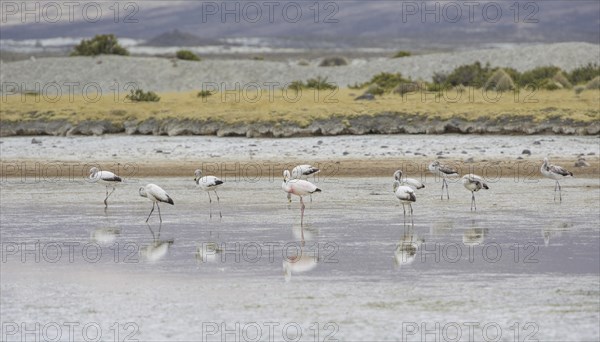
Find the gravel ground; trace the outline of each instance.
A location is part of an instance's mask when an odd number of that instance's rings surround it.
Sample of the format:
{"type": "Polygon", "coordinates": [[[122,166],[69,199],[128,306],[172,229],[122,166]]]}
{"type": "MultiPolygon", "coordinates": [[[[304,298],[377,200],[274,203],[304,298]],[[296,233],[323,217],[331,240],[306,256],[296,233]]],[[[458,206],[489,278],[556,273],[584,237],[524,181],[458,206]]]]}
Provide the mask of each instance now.
{"type": "Polygon", "coordinates": [[[122,57],[115,56],[46,58],[6,63],[0,63],[0,80],[5,90],[8,83],[13,82],[26,90],[36,89],[36,85],[45,92],[52,93],[56,89],[49,84],[55,82],[60,85],[64,95],[70,87],[77,93],[82,91],[85,84],[95,82],[101,86],[104,93],[112,94],[117,87],[123,91],[127,91],[127,82],[133,82],[142,89],[162,92],[173,91],[187,91],[201,89],[208,81],[217,83],[220,89],[234,89],[238,83],[240,88],[255,81],[258,86],[266,90],[271,86],[266,82],[273,82],[276,88],[294,80],[305,80],[312,77],[325,76],[332,82],[344,86],[366,81],[379,72],[399,72],[414,79],[430,80],[435,71],[448,72],[459,66],[477,61],[495,66],[510,67],[522,71],[545,65],[554,65],[568,71],[591,62],[598,62],[600,54],[600,45],[585,43],[559,43],[534,45],[525,47],[513,47],[424,55],[395,59],[378,58],[369,60],[353,59],[348,66],[323,68],[315,65],[299,66],[296,60],[284,62],[244,60],[210,60],[198,62],[176,61],[162,58],[122,57]]]}

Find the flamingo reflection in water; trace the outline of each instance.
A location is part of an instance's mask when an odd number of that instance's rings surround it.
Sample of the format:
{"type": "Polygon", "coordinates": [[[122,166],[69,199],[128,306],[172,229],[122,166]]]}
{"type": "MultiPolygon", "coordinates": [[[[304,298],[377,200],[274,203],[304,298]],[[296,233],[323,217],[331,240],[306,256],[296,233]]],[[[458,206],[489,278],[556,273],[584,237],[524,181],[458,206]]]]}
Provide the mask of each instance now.
{"type": "Polygon", "coordinates": [[[174,239],[165,240],[161,240],[160,237],[162,227],[162,223],[161,221],[156,234],[149,224],[146,224],[152,236],[152,242],[150,245],[140,248],[140,255],[150,262],[155,262],[163,258],[167,255],[169,248],[174,242],[174,239]]]}
{"type": "Polygon", "coordinates": [[[394,255],[394,259],[395,265],[399,268],[403,266],[408,265],[414,262],[418,250],[425,241],[425,240],[417,236],[414,232],[414,224],[412,221],[409,225],[405,222],[403,226],[403,233],[395,250],[394,255]]]}
{"type": "Polygon", "coordinates": [[[293,274],[301,273],[309,271],[315,268],[318,264],[318,256],[316,255],[314,250],[306,250],[303,248],[304,244],[301,244],[299,248],[299,253],[292,255],[286,255],[285,253],[294,249],[284,250],[283,268],[285,281],[287,282],[291,281],[292,275],[293,274]]]}

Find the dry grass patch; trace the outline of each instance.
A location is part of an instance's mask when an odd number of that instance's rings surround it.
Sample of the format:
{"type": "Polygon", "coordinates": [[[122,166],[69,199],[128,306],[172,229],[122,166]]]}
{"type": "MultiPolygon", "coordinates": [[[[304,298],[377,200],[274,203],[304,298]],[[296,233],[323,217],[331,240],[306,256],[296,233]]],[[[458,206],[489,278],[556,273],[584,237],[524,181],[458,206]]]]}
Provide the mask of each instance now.
{"type": "Polygon", "coordinates": [[[199,98],[196,92],[174,93],[160,93],[161,101],[132,103],[123,97],[114,100],[113,95],[103,96],[94,104],[77,95],[72,101],[66,96],[51,104],[36,94],[5,96],[0,111],[0,121],[40,120],[66,120],[73,122],[88,120],[107,120],[119,124],[127,120],[170,119],[220,120],[229,123],[270,122],[290,121],[304,126],[316,119],[326,119],[334,116],[347,117],[385,113],[403,113],[442,119],[459,118],[471,120],[502,117],[533,117],[537,120],[558,119],[569,119],[580,122],[590,122],[600,119],[600,97],[598,91],[585,91],[578,95],[568,90],[533,92],[524,88],[520,92],[510,91],[501,93],[468,88],[461,91],[456,89],[443,92],[425,92],[409,93],[402,96],[395,94],[385,94],[372,101],[354,101],[359,91],[351,89],[323,90],[304,89],[300,91],[276,89],[272,92],[218,93],[206,98],[199,98]]]}

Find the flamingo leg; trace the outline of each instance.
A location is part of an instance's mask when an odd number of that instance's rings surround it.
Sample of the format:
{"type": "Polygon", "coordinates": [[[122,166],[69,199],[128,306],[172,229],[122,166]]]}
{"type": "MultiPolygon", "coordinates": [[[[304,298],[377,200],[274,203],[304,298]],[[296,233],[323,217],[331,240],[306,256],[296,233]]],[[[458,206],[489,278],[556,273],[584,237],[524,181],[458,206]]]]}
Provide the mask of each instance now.
{"type": "Polygon", "coordinates": [[[114,192],[116,188],[114,186],[111,192],[109,194],[108,189],[108,185],[106,188],[106,196],[104,201],[105,207],[105,209],[108,205],[107,206],[107,201],[110,196],[114,192]]]}
{"type": "Polygon", "coordinates": [[[556,193],[557,189],[558,181],[555,182],[554,193],[554,202],[556,199],[556,193]]]}
{"type": "Polygon", "coordinates": [[[207,191],[207,192],[209,199],[209,218],[212,218],[212,200],[210,195],[210,191],[207,191]]]}
{"type": "Polygon", "coordinates": [[[409,202],[410,214],[412,218],[413,212],[412,203],[411,205],[409,202]]]}
{"type": "Polygon", "coordinates": [[[444,177],[444,182],[446,186],[447,198],[449,201],[449,189],[448,184],[445,178],[444,177]]]}
{"type": "Polygon", "coordinates": [[[146,220],[147,223],[149,219],[154,210],[155,202],[153,202],[153,206],[146,220]]]}
{"type": "Polygon", "coordinates": [[[222,218],[222,214],[220,204],[220,199],[216,190],[215,191],[215,195],[217,196],[217,200],[219,209],[219,213],[221,219],[222,218]]]}
{"type": "Polygon", "coordinates": [[[560,202],[562,203],[562,190],[559,182],[557,180],[556,184],[558,185],[559,195],[560,202]]]}
{"type": "Polygon", "coordinates": [[[156,205],[158,209],[159,217],[160,222],[162,223],[162,219],[160,209],[158,202],[157,201],[156,205]]]}
{"type": "Polygon", "coordinates": [[[303,201],[303,197],[301,196],[300,195],[301,209],[301,226],[303,226],[303,217],[304,215],[305,205],[303,201]]]}
{"type": "Polygon", "coordinates": [[[472,198],[471,207],[471,211],[473,211],[473,208],[476,212],[476,205],[474,193],[472,190],[472,198]]]}
{"type": "Polygon", "coordinates": [[[445,184],[445,179],[443,179],[442,186],[442,190],[440,199],[443,200],[443,192],[445,184]]]}

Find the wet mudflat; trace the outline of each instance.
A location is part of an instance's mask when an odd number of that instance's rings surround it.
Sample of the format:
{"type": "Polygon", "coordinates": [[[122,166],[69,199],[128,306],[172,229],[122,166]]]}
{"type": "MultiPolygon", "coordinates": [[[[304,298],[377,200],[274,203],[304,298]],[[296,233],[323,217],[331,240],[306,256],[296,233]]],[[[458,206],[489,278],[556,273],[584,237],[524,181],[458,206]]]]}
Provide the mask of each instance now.
{"type": "Polygon", "coordinates": [[[40,323],[39,333],[51,340],[56,330],[62,334],[60,340],[69,340],[69,322],[77,322],[72,332],[76,340],[93,339],[97,330],[101,340],[165,340],[295,340],[419,340],[423,339],[452,340],[590,340],[598,340],[600,251],[599,221],[600,189],[597,178],[576,178],[563,182],[563,203],[553,201],[554,182],[547,179],[520,181],[505,177],[489,183],[491,190],[476,193],[477,212],[470,212],[471,195],[460,183],[450,182],[450,200],[440,200],[441,181],[432,179],[417,194],[413,217],[405,217],[392,191],[390,178],[324,179],[316,183],[324,191],[306,200],[304,226],[300,227],[300,204],[296,197],[289,205],[277,179],[226,183],[220,192],[220,204],[195,188],[191,178],[140,178],[121,185],[110,198],[108,210],[103,210],[104,187],[83,181],[26,183],[9,179],[1,184],[2,296],[3,340],[21,340],[22,323],[28,328],[40,323]],[[161,204],[162,225],[156,210],[146,225],[145,220],[153,204],[138,195],[138,186],[150,182],[160,185],[171,195],[176,205],[161,204]]]}

